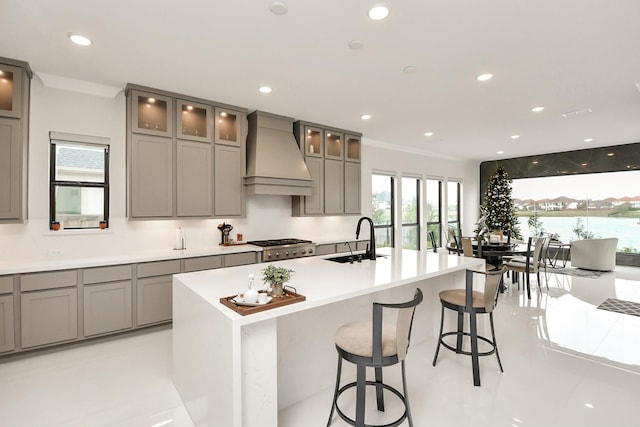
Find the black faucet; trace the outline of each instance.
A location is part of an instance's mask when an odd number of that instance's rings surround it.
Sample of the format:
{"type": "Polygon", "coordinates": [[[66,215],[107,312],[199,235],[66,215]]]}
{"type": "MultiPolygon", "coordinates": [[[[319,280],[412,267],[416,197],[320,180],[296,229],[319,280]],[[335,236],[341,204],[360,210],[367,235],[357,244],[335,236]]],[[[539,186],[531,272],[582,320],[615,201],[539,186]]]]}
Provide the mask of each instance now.
{"type": "Polygon", "coordinates": [[[360,238],[359,237],[360,231],[362,221],[364,220],[368,221],[370,228],[370,240],[367,246],[365,253],[365,258],[372,260],[376,260],[376,250],[375,239],[374,224],[372,219],[368,217],[361,217],[358,221],[356,231],[356,239],[360,238]]]}

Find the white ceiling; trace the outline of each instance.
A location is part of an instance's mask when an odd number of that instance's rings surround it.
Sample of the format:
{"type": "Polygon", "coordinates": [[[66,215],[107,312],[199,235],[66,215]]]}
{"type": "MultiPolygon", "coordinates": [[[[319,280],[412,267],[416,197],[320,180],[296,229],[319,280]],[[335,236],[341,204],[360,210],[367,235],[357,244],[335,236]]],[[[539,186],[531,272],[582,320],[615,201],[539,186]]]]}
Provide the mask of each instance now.
{"type": "Polygon", "coordinates": [[[376,0],[283,0],[289,13],[280,17],[269,12],[270,0],[0,0],[0,56],[27,61],[35,72],[122,88],[129,82],[362,132],[366,138],[457,158],[487,160],[640,141],[640,93],[635,83],[640,81],[640,0],[440,0],[388,1],[392,14],[384,21],[376,22],[366,18],[366,11],[376,0]],[[93,40],[93,46],[81,48],[69,42],[67,33],[80,32],[93,40]],[[495,78],[482,84],[476,80],[477,74],[491,72],[495,78]],[[593,112],[569,118],[560,114],[589,108],[593,112]],[[354,51],[347,46],[350,40],[363,40],[364,48],[354,51]],[[267,96],[256,91],[259,85],[270,85],[274,91],[267,96]],[[414,74],[403,73],[405,66],[416,66],[414,74]],[[359,117],[366,112],[374,117],[365,123],[359,117]],[[545,106],[542,113],[531,113],[531,107],[545,106]],[[432,137],[424,137],[426,130],[435,132],[432,137]],[[509,139],[514,133],[522,136],[516,140],[509,139]]]}

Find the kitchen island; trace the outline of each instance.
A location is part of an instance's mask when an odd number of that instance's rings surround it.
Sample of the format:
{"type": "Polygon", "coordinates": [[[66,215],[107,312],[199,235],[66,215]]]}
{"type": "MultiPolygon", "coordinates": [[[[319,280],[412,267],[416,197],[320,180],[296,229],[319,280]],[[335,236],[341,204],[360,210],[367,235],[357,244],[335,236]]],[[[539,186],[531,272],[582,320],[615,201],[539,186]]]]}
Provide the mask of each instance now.
{"type": "Polygon", "coordinates": [[[259,285],[263,264],[196,272],[173,276],[173,349],[174,383],[196,426],[278,427],[278,411],[305,399],[334,384],[336,356],[333,338],[336,329],[346,322],[370,318],[372,301],[400,301],[410,299],[418,286],[422,289],[425,299],[416,312],[411,343],[416,344],[436,336],[440,310],[437,295],[441,289],[464,286],[464,269],[484,269],[484,260],[423,251],[401,250],[380,250],[378,260],[351,264],[338,264],[319,257],[298,259],[274,263],[296,270],[290,284],[306,297],[305,301],[245,316],[240,315],[219,302],[220,298],[236,294],[246,288],[248,274],[254,274],[259,285]]]}

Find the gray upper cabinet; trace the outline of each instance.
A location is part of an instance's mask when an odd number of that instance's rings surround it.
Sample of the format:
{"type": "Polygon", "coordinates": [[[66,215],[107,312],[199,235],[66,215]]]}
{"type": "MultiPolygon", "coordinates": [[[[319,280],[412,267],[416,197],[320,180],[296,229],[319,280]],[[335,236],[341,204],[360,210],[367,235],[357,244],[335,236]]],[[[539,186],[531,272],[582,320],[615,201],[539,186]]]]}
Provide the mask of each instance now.
{"type": "Polygon", "coordinates": [[[215,203],[215,215],[227,217],[232,216],[244,216],[244,190],[243,179],[246,167],[241,147],[230,146],[215,144],[215,187],[214,191],[215,203]]]}
{"type": "Polygon", "coordinates": [[[361,177],[361,167],[359,163],[344,162],[344,210],[345,214],[360,214],[361,210],[361,177]]]}
{"type": "Polygon", "coordinates": [[[305,162],[313,180],[312,192],[311,196],[292,196],[292,216],[344,215],[356,215],[361,213],[361,178],[360,155],[361,135],[357,133],[305,122],[299,121],[294,124],[294,134],[305,159],[305,162]]]}
{"type": "Polygon", "coordinates": [[[325,214],[340,214],[344,213],[344,167],[342,161],[325,159],[324,164],[324,196],[325,214]]]}
{"type": "Polygon", "coordinates": [[[243,142],[244,128],[244,118],[246,114],[230,109],[220,107],[216,107],[214,111],[215,117],[215,121],[214,125],[215,129],[215,143],[222,144],[241,146],[243,142]]]}
{"type": "Polygon", "coordinates": [[[27,219],[27,196],[29,109],[30,81],[32,73],[28,63],[0,57],[0,203],[0,223],[21,222],[27,219]]]}
{"type": "Polygon", "coordinates": [[[176,187],[177,207],[177,217],[202,217],[211,216],[213,212],[212,187],[213,161],[212,144],[199,142],[177,140],[177,166],[176,170],[177,180],[176,187]]]}
{"type": "Polygon", "coordinates": [[[177,115],[177,139],[185,139],[203,142],[212,142],[212,107],[207,105],[184,100],[178,98],[176,111],[177,115]]]}
{"type": "Polygon", "coordinates": [[[169,138],[138,134],[131,135],[129,158],[129,217],[136,218],[173,217],[173,141],[169,138]]]}
{"type": "Polygon", "coordinates": [[[169,137],[173,136],[173,110],[174,100],[168,96],[164,96],[153,93],[134,90],[129,96],[131,119],[131,131],[144,134],[169,137]]]}
{"type": "Polygon", "coordinates": [[[133,219],[209,218],[217,216],[245,216],[245,194],[243,182],[246,168],[246,112],[239,108],[229,108],[206,100],[155,89],[128,84],[126,90],[127,102],[128,218],[133,219]]]}

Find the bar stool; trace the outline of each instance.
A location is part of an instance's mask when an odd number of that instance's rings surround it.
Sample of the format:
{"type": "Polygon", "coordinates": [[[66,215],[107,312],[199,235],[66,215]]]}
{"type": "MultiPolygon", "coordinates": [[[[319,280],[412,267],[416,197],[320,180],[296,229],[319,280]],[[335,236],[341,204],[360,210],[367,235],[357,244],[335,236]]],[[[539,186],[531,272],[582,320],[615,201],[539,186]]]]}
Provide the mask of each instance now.
{"type": "MultiPolygon", "coordinates": [[[[397,420],[379,427],[395,427],[408,418],[409,425],[413,426],[408,399],[405,370],[405,359],[408,349],[415,308],[424,298],[421,290],[417,289],[413,300],[403,303],[373,303],[373,321],[355,322],[344,325],[338,329],[335,335],[335,343],[338,354],[338,360],[336,384],[331,410],[327,426],[331,424],[334,411],[345,421],[352,426],[365,427],[365,408],[366,386],[375,386],[376,392],[377,407],[378,411],[384,411],[383,389],[388,390],[401,400],[405,408],[404,412],[397,420]],[[402,393],[389,385],[383,383],[382,368],[393,365],[401,362],[403,389],[402,393]],[[356,386],[356,410],[355,419],[348,417],[340,408],[337,403],[339,397],[343,392],[356,386]],[[343,359],[357,365],[357,377],[355,381],[340,387],[340,382],[343,359]],[[383,309],[397,310],[397,316],[395,324],[383,323],[383,309]],[[375,371],[375,381],[366,381],[366,367],[372,367],[375,371]]],[[[375,427],[367,423],[366,427],[375,427]]]]}
{"type": "Polygon", "coordinates": [[[460,354],[472,356],[472,365],[474,385],[480,387],[479,356],[486,356],[495,353],[501,372],[504,372],[502,366],[495,337],[493,317],[493,311],[496,305],[503,279],[503,275],[508,269],[504,266],[499,269],[485,272],[467,270],[465,289],[456,289],[440,291],[439,296],[442,307],[440,331],[437,348],[432,363],[435,367],[441,345],[448,349],[460,354]],[[491,330],[491,339],[477,335],[477,314],[489,314],[491,330]],[[457,312],[457,331],[443,333],[444,315],[445,308],[452,310],[457,312]],[[474,275],[485,275],[484,292],[474,291],[473,286],[474,275]],[[478,352],[478,339],[491,345],[491,350],[484,352],[478,352]],[[451,346],[442,340],[445,336],[457,335],[456,347],[451,346]],[[462,341],[464,336],[470,337],[471,351],[462,351],[462,341]],[[465,332],[463,327],[464,313],[469,313],[470,332],[465,332]]]}

